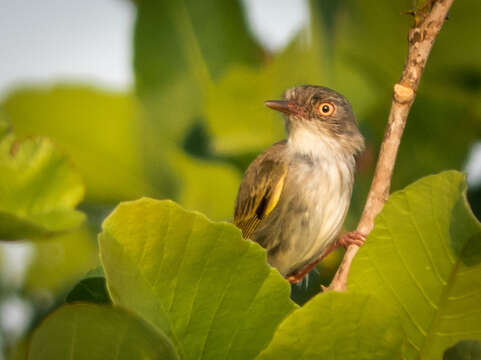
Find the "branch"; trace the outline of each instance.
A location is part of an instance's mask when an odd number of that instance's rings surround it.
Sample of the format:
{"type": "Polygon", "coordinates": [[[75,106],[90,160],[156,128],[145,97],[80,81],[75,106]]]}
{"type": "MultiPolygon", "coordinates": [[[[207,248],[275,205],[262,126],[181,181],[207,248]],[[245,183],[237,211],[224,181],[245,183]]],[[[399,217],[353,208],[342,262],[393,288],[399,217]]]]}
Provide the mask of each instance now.
{"type": "MultiPolygon", "coordinates": [[[[375,172],[366,203],[359,223],[357,227],[357,231],[368,236],[374,226],[374,220],[381,210],[389,196],[392,175],[398,150],[403,132],[410,109],[415,99],[417,89],[425,66],[433,45],[454,0],[431,0],[426,8],[415,13],[415,23],[409,32],[408,38],[409,42],[408,54],[400,81],[394,85],[394,91],[390,113],[375,172]]],[[[326,290],[333,290],[342,291],[346,290],[348,274],[353,259],[359,249],[357,245],[352,245],[347,248],[343,259],[330,285],[326,290]]]]}

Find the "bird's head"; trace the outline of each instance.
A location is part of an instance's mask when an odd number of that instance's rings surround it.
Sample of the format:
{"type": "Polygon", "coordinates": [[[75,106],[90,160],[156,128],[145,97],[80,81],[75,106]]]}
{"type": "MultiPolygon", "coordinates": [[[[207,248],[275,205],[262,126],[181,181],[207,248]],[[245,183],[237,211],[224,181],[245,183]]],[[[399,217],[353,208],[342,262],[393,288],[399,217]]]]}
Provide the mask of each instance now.
{"type": "Polygon", "coordinates": [[[299,134],[303,134],[304,139],[306,133],[317,136],[321,139],[327,140],[340,146],[347,151],[356,154],[363,150],[364,144],[364,140],[358,129],[352,108],[349,102],[344,96],[333,90],[322,86],[305,85],[289,89],[284,93],[284,100],[270,100],[265,102],[265,105],[273,109],[287,114],[286,119],[286,128],[290,139],[296,136],[300,138],[299,134]]]}

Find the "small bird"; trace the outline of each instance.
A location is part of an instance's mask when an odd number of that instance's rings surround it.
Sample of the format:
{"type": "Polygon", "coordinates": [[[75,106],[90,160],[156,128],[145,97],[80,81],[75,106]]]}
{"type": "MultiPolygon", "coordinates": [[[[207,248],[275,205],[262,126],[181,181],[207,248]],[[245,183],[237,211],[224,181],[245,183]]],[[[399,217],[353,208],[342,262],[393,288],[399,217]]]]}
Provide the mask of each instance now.
{"type": "Polygon", "coordinates": [[[289,89],[284,94],[284,100],[271,100],[264,102],[269,108],[285,113],[285,126],[288,139],[277,142],[256,158],[249,166],[245,173],[237,195],[233,223],[242,230],[243,237],[255,241],[267,250],[268,262],[292,283],[297,283],[323,258],[338,246],[347,246],[352,243],[362,245],[366,237],[355,231],[338,238],[350,204],[357,158],[364,148],[364,139],[359,130],[350,104],[346,98],[334,90],[321,86],[305,85],[289,89]]]}

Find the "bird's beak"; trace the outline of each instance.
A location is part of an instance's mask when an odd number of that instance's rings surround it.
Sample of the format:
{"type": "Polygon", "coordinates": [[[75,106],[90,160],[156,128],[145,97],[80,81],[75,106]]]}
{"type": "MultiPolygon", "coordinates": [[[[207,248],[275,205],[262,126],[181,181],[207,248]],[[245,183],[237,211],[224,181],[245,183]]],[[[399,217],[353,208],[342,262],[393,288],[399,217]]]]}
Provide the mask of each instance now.
{"type": "Polygon", "coordinates": [[[292,114],[296,113],[296,108],[295,104],[286,100],[269,100],[264,102],[265,105],[270,108],[287,114],[292,114]]]}

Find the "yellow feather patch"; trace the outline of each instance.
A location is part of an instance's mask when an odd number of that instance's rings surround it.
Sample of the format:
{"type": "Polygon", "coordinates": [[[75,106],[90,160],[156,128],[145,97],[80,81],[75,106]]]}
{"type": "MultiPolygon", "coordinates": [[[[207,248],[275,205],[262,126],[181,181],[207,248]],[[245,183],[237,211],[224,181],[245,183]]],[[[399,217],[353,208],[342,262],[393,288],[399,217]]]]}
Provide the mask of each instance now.
{"type": "Polygon", "coordinates": [[[282,176],[275,186],[271,194],[263,216],[264,217],[266,216],[274,209],[278,202],[280,198],[284,184],[285,179],[287,174],[287,170],[282,176]]]}

